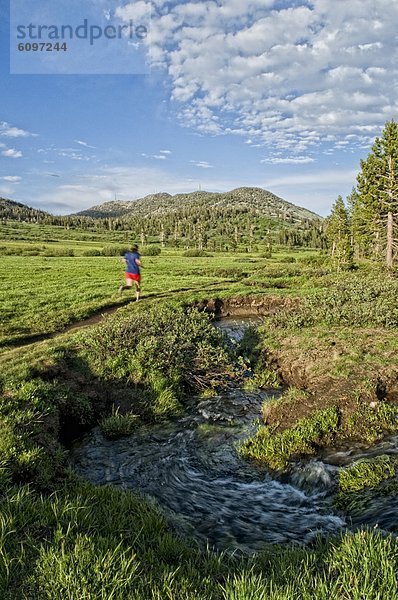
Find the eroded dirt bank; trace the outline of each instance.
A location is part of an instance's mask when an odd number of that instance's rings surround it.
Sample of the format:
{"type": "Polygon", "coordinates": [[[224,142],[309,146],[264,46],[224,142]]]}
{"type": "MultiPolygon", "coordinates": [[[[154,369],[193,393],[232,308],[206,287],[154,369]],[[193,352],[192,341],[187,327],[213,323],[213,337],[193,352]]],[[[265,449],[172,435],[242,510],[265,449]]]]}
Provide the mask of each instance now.
{"type": "Polygon", "coordinates": [[[269,316],[286,309],[293,310],[300,305],[300,301],[298,298],[277,296],[256,296],[242,296],[226,298],[214,298],[203,300],[194,304],[194,306],[219,318],[234,316],[243,316],[260,315],[269,316]]]}
{"type": "MultiPolygon", "coordinates": [[[[264,412],[265,423],[280,430],[291,427],[300,419],[311,416],[315,411],[335,406],[339,412],[342,426],[346,426],[353,415],[365,415],[371,418],[373,410],[375,415],[383,404],[398,404],[398,367],[393,349],[396,342],[396,336],[393,332],[382,329],[348,329],[340,328],[330,329],[313,328],[304,330],[288,331],[273,331],[265,334],[264,347],[265,363],[276,370],[285,385],[305,392],[304,394],[290,395],[287,401],[272,405],[264,412]]],[[[357,431],[353,427],[352,435],[360,439],[363,433],[358,416],[357,431]]]]}

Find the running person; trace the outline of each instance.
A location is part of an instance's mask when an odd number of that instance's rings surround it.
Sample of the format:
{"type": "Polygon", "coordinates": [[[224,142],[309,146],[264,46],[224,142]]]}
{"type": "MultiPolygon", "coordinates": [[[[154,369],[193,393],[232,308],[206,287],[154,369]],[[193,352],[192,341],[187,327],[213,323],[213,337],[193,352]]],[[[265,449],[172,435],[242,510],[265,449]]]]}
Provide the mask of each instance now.
{"type": "Polygon", "coordinates": [[[138,251],[138,246],[134,245],[131,250],[132,251],[127,252],[122,260],[125,264],[125,271],[126,285],[119,286],[119,293],[121,294],[123,290],[130,289],[135,282],[136,297],[136,301],[140,300],[140,295],[141,287],[140,289],[141,274],[140,276],[141,259],[140,255],[138,251]]]}

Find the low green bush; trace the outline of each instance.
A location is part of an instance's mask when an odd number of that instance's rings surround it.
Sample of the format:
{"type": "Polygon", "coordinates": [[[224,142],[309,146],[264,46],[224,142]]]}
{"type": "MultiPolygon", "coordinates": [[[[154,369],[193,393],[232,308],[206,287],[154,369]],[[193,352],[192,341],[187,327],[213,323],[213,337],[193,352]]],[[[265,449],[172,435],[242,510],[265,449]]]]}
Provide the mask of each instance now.
{"type": "Polygon", "coordinates": [[[248,273],[238,268],[230,267],[232,268],[219,268],[212,270],[208,270],[208,276],[219,278],[223,278],[232,279],[238,281],[243,279],[247,277],[248,273]]]}
{"type": "Polygon", "coordinates": [[[396,300],[398,296],[398,280],[393,278],[379,275],[365,275],[360,273],[334,275],[324,280],[325,286],[303,300],[300,311],[284,311],[272,318],[275,326],[296,327],[311,326],[317,324],[324,324],[330,326],[349,326],[370,327],[377,326],[393,328],[398,327],[398,306],[396,300]]]}
{"type": "Polygon", "coordinates": [[[102,255],[105,256],[124,256],[130,249],[127,245],[125,246],[121,246],[113,245],[111,246],[107,246],[103,247],[102,251],[102,255]]]}
{"type": "Polygon", "coordinates": [[[74,255],[74,251],[72,248],[60,247],[50,247],[45,250],[44,249],[43,255],[49,257],[73,257],[74,255]]]}
{"type": "Polygon", "coordinates": [[[88,257],[92,256],[93,257],[97,257],[102,255],[102,254],[101,250],[97,249],[87,249],[82,252],[82,254],[83,256],[88,257]]]}
{"type": "Polygon", "coordinates": [[[277,372],[273,369],[265,367],[259,369],[255,371],[254,378],[254,382],[257,388],[278,388],[281,384],[281,380],[277,372]]]}
{"type": "Polygon", "coordinates": [[[199,390],[216,385],[225,380],[225,373],[231,371],[229,354],[224,346],[222,333],[213,326],[209,316],[194,309],[184,310],[178,306],[165,304],[161,306],[152,306],[143,311],[118,313],[105,320],[93,331],[83,337],[83,348],[87,361],[98,375],[105,378],[141,386],[149,402],[153,415],[157,418],[178,412],[180,408],[179,401],[183,393],[189,390],[199,390]]]}
{"type": "Polygon", "coordinates": [[[211,256],[209,253],[203,250],[195,249],[187,249],[183,254],[184,257],[207,257],[211,256]]]}
{"type": "Polygon", "coordinates": [[[143,247],[142,252],[142,256],[159,256],[161,253],[161,248],[158,246],[153,245],[151,246],[143,247]]]}
{"type": "Polygon", "coordinates": [[[320,266],[326,263],[326,257],[325,257],[321,255],[310,255],[308,256],[299,256],[297,260],[300,264],[310,266],[320,266]]]}

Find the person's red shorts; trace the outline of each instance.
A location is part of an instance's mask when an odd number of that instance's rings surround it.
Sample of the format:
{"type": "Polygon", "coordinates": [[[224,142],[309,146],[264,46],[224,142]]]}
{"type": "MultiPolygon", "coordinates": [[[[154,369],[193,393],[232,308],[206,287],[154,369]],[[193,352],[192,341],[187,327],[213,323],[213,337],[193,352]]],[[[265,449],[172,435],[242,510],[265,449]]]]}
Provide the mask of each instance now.
{"type": "Polygon", "coordinates": [[[125,274],[126,280],[131,280],[135,281],[139,283],[141,279],[141,278],[140,274],[134,274],[126,272],[125,274]]]}

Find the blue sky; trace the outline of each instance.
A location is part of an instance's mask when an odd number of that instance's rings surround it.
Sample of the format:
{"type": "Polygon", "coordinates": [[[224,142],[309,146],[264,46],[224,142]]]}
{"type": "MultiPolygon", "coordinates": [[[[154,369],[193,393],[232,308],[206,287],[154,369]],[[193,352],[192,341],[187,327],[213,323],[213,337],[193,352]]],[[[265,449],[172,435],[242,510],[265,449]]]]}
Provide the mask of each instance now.
{"type": "MultiPolygon", "coordinates": [[[[274,0],[208,0],[175,2],[155,1],[80,0],[73,3],[73,17],[77,23],[87,7],[100,19],[112,15],[124,24],[152,9],[151,35],[144,43],[150,62],[150,74],[112,75],[58,75],[55,63],[52,75],[10,75],[8,2],[0,0],[0,195],[60,214],[71,213],[115,198],[128,200],[156,192],[180,193],[197,190],[224,191],[244,185],[264,187],[287,200],[326,215],[338,194],[346,196],[354,185],[360,159],[366,157],[375,136],[379,135],[386,120],[398,117],[397,71],[398,67],[398,3],[385,0],[296,0],[291,2],[274,0]]],[[[65,5],[66,0],[54,0],[54,4],[65,5]]],[[[35,2],[36,16],[42,3],[35,2]]]]}

